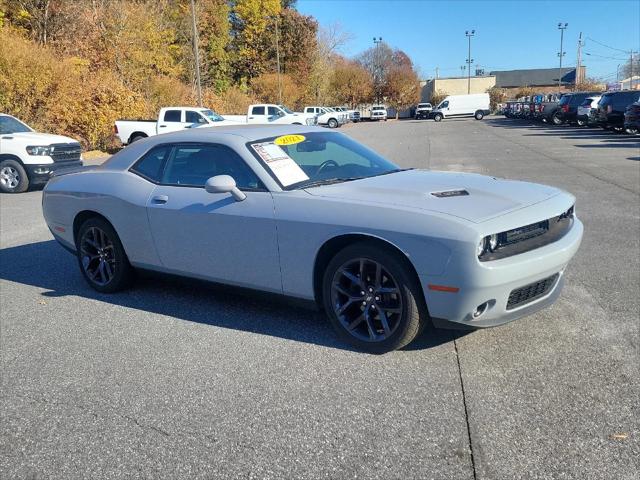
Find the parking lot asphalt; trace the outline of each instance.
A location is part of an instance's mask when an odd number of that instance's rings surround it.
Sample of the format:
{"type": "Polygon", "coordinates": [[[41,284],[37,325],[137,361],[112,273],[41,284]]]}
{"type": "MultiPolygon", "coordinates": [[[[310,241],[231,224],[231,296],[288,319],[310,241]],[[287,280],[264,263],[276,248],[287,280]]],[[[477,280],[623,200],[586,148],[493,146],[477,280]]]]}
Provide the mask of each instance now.
{"type": "Polygon", "coordinates": [[[41,217],[39,191],[0,197],[0,342],[1,354],[0,478],[92,478],[125,476],[173,478],[596,479],[636,479],[640,473],[640,373],[639,369],[640,257],[640,146],[637,138],[590,129],[557,128],[488,116],[485,120],[405,121],[349,125],[342,130],[403,166],[473,172],[550,184],[568,190],[577,197],[576,209],[586,228],[582,247],[567,270],[565,290],[554,307],[498,328],[469,332],[429,331],[407,349],[380,356],[362,354],[339,342],[322,315],[265,296],[173,279],[143,277],[131,291],[112,295],[97,294],[84,283],[74,258],[54,242],[41,217]]]}

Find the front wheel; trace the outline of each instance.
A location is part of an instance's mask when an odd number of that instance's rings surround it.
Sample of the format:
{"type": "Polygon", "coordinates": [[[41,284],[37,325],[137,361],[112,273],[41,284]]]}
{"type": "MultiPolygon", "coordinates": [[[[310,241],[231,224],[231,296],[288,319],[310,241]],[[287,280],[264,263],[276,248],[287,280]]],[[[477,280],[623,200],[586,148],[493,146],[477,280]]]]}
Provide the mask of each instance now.
{"type": "Polygon", "coordinates": [[[29,178],[24,168],[20,162],[12,159],[8,159],[0,162],[0,190],[4,193],[21,193],[27,191],[29,184],[29,178]]]}
{"type": "Polygon", "coordinates": [[[329,319],[340,337],[360,349],[372,353],[383,353],[404,347],[412,341],[421,332],[427,321],[427,315],[421,291],[411,272],[406,260],[394,252],[369,243],[359,243],[347,247],[338,253],[330,262],[324,274],[323,283],[323,303],[329,319]]]}
{"type": "Polygon", "coordinates": [[[637,135],[639,131],[640,130],[636,127],[627,127],[626,129],[625,127],[625,132],[630,135],[637,135]]]}
{"type": "Polygon", "coordinates": [[[553,125],[554,125],[558,126],[563,124],[563,120],[562,119],[559,115],[558,113],[554,113],[551,118],[553,125]]]}
{"type": "Polygon", "coordinates": [[[482,120],[484,116],[484,112],[480,111],[477,111],[474,116],[475,119],[478,120],[482,120]]]}
{"type": "Polygon", "coordinates": [[[82,224],[78,232],[76,242],[77,257],[82,274],[91,287],[100,292],[111,293],[124,289],[130,285],[133,279],[134,273],[115,229],[105,220],[98,217],[94,217],[87,220],[82,224]]]}
{"type": "Polygon", "coordinates": [[[581,118],[577,118],[576,120],[577,124],[579,127],[583,127],[586,126],[587,123],[586,120],[585,120],[581,118]]]}
{"type": "Polygon", "coordinates": [[[328,122],[328,127],[333,129],[338,127],[338,122],[336,119],[331,118],[328,122]]]}
{"type": "Polygon", "coordinates": [[[433,116],[435,122],[439,122],[442,121],[443,117],[442,114],[438,113],[433,116]]]}

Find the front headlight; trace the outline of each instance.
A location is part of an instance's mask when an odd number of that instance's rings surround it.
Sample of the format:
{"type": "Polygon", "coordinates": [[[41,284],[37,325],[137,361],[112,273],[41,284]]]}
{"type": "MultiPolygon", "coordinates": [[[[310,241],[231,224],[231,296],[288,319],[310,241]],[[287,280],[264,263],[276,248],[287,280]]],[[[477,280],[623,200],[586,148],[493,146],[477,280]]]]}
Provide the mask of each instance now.
{"type": "Polygon", "coordinates": [[[50,155],[51,151],[51,147],[49,146],[28,146],[27,145],[26,150],[29,155],[42,156],[46,156],[50,155]]]}
{"type": "Polygon", "coordinates": [[[478,244],[477,246],[477,250],[476,252],[478,257],[480,257],[485,253],[486,249],[486,243],[485,238],[482,238],[478,244]]]}

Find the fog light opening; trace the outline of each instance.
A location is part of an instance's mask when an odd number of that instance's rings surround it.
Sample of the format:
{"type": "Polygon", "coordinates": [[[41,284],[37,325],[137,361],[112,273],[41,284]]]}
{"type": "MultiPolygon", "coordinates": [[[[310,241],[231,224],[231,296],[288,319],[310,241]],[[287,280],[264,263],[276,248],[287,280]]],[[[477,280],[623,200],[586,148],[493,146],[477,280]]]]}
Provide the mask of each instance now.
{"type": "Polygon", "coordinates": [[[37,174],[46,174],[50,172],[49,168],[39,168],[41,167],[34,169],[34,172],[37,174]]]}
{"type": "Polygon", "coordinates": [[[488,308],[489,302],[484,302],[483,304],[479,305],[473,313],[473,318],[475,319],[479,317],[486,312],[487,308],[488,308]]]}

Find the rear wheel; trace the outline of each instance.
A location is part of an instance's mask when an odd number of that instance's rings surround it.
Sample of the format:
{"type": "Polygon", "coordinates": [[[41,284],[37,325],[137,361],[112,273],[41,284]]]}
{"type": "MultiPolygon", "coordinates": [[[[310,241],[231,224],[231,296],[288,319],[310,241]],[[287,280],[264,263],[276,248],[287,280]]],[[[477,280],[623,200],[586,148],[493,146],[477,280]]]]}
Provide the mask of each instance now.
{"type": "Polygon", "coordinates": [[[134,275],[134,271],[129,262],[123,247],[115,230],[105,219],[95,217],[87,220],[82,224],[78,232],[76,242],[77,255],[81,272],[91,287],[98,291],[105,293],[112,293],[127,288],[132,282],[134,275]]]}
{"type": "Polygon", "coordinates": [[[475,113],[474,118],[477,120],[482,120],[484,116],[484,112],[483,112],[479,110],[475,113]]]}
{"type": "Polygon", "coordinates": [[[558,113],[557,112],[553,114],[551,118],[552,123],[557,126],[561,125],[564,123],[562,119],[558,113]]]}
{"type": "Polygon", "coordinates": [[[420,289],[411,272],[406,260],[392,251],[366,242],[348,246],[337,254],[330,262],[324,274],[323,283],[323,303],[330,320],[340,337],[360,349],[372,353],[383,353],[406,346],[420,333],[427,321],[427,315],[420,289]]]}
{"type": "Polygon", "coordinates": [[[625,129],[625,131],[626,133],[632,135],[637,135],[639,131],[637,127],[629,127],[625,129]]]}
{"type": "Polygon", "coordinates": [[[434,121],[438,122],[442,121],[443,117],[442,114],[438,113],[436,113],[433,118],[434,118],[434,121]]]}
{"type": "Polygon", "coordinates": [[[147,136],[143,134],[133,134],[131,138],[129,144],[130,144],[143,139],[148,137],[147,136]]]}
{"type": "Polygon", "coordinates": [[[29,186],[29,178],[23,166],[17,161],[12,159],[8,159],[0,162],[0,190],[4,193],[21,193],[26,191],[29,186]]]}
{"type": "Polygon", "coordinates": [[[586,125],[587,123],[585,119],[579,118],[578,117],[576,121],[578,126],[582,127],[586,125]]]}

